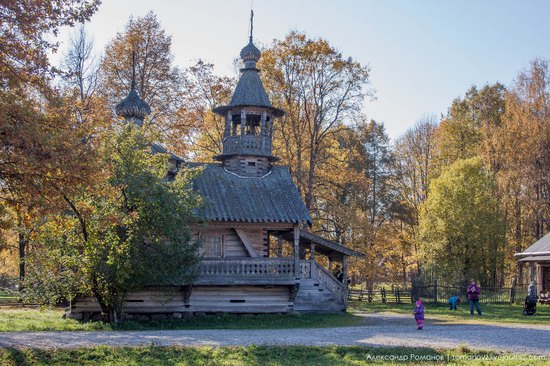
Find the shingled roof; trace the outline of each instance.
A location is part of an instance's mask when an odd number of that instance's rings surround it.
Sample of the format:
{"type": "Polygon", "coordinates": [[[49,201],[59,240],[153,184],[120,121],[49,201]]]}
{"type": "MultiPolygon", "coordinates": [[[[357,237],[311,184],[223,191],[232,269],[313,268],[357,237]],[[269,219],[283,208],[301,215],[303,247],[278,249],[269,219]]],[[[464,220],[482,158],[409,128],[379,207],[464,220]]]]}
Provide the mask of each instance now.
{"type": "Polygon", "coordinates": [[[229,106],[255,106],[270,107],[272,106],[258,73],[256,69],[243,69],[242,73],[231,99],[229,106]]]}
{"type": "Polygon", "coordinates": [[[277,117],[284,116],[284,110],[273,107],[266,92],[259,75],[259,71],[256,67],[256,62],[261,58],[261,52],[254,44],[251,36],[249,42],[241,51],[240,55],[245,67],[241,69],[241,75],[233,94],[230,103],[225,106],[220,106],[213,109],[214,112],[223,116],[228,111],[236,107],[260,107],[268,109],[277,117]]]}
{"type": "MultiPolygon", "coordinates": [[[[300,243],[305,245],[316,244],[316,248],[315,251],[328,256],[336,254],[352,256],[357,257],[364,257],[365,254],[346,247],[333,241],[324,238],[320,236],[302,229],[301,228],[299,232],[299,236],[300,243]]],[[[284,238],[288,241],[293,242],[293,234],[292,232],[284,235],[284,238]]]]}
{"type": "Polygon", "coordinates": [[[312,220],[294,184],[286,166],[273,166],[269,174],[260,178],[244,178],[226,171],[221,164],[187,164],[191,167],[203,167],[204,169],[193,181],[194,188],[198,191],[205,200],[205,206],[197,211],[198,216],[207,221],[265,222],[284,223],[302,223],[306,222],[311,225],[312,220]]]}
{"type": "Polygon", "coordinates": [[[550,232],[536,242],[522,252],[514,255],[517,257],[527,257],[522,260],[524,261],[547,260],[541,258],[550,256],[550,232]]]}

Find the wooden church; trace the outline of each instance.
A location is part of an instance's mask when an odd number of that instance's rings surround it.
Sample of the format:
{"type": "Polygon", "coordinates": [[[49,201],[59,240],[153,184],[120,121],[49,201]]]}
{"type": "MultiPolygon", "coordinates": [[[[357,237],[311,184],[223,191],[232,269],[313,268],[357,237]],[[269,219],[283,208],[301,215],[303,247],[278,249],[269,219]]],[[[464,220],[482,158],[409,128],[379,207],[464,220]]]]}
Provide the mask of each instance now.
{"type": "MultiPolygon", "coordinates": [[[[284,111],[272,106],[262,83],[256,64],[262,54],[254,44],[251,33],[249,43],[239,52],[244,66],[229,104],[215,108],[213,112],[225,118],[222,154],[214,157],[217,163],[186,163],[171,154],[172,175],[189,166],[202,166],[202,172],[194,179],[194,188],[204,197],[205,205],[197,214],[203,222],[193,230],[195,239],[201,241],[202,258],[197,277],[192,286],[184,287],[167,301],[160,303],[153,293],[146,291],[130,294],[124,311],[129,314],[149,314],[212,313],[224,312],[235,313],[334,312],[345,311],[347,304],[348,257],[362,254],[314,234],[303,228],[312,225],[311,218],[290,175],[288,166],[276,165],[278,158],[272,155],[272,137],[277,118],[284,115],[284,111]],[[332,272],[336,264],[342,270],[338,279],[332,272]]],[[[132,87],[130,94],[116,108],[117,115],[140,125],[151,110],[132,87]]],[[[72,307],[71,312],[82,313],[99,311],[92,298],[78,300],[72,307]]],[[[154,145],[152,151],[166,153],[163,147],[154,145]]]]}

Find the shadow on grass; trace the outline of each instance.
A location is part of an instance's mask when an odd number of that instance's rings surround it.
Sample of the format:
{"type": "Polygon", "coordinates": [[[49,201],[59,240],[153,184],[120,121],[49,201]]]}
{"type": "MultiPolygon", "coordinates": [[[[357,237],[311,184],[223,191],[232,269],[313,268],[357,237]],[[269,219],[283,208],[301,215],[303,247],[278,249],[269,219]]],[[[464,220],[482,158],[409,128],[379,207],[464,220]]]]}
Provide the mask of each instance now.
{"type": "Polygon", "coordinates": [[[358,316],[348,313],[318,314],[266,314],[254,315],[218,314],[188,319],[177,319],[171,318],[146,321],[126,321],[115,324],[108,324],[100,322],[82,322],[69,319],[61,319],[63,312],[58,310],[21,309],[0,312],[0,332],[23,331],[96,331],[131,330],[174,330],[197,329],[275,329],[344,327],[360,325],[362,318],[358,316]]]}
{"type": "Polygon", "coordinates": [[[347,327],[361,325],[363,318],[359,316],[349,313],[327,314],[271,314],[245,315],[227,314],[225,313],[187,319],[167,319],[144,321],[127,321],[110,325],[112,330],[167,330],[190,329],[277,329],[310,328],[347,327]]]}

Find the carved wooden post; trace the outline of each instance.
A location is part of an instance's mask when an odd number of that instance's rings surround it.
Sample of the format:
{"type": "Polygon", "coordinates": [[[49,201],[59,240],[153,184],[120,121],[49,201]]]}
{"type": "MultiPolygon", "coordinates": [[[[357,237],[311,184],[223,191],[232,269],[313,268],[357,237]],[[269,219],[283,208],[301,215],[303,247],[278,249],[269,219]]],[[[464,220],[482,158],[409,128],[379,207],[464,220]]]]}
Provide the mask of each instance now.
{"type": "Polygon", "coordinates": [[[315,260],[315,243],[312,242],[310,245],[310,260],[315,260]]]}
{"type": "Polygon", "coordinates": [[[232,121],[232,116],[231,111],[228,111],[227,114],[226,119],[226,123],[224,133],[224,139],[230,136],[231,127],[232,121]]]}
{"type": "Polygon", "coordinates": [[[342,275],[343,273],[342,283],[344,287],[344,303],[347,307],[348,299],[348,260],[347,255],[343,255],[342,258],[342,275]]]}
{"type": "Polygon", "coordinates": [[[529,262],[530,274],[530,282],[534,281],[535,279],[535,263],[533,262],[529,262]]]}
{"type": "Polygon", "coordinates": [[[267,127],[266,123],[267,115],[266,111],[263,111],[261,117],[261,129],[260,134],[263,136],[267,136],[268,134],[267,127]]]}
{"type": "MultiPolygon", "coordinates": [[[[183,285],[182,288],[184,300],[184,309],[189,309],[190,307],[190,298],[192,290],[192,285],[183,285]]],[[[189,310],[185,310],[183,311],[187,311],[189,310]]]]}
{"type": "Polygon", "coordinates": [[[294,228],[294,249],[295,269],[295,274],[296,278],[300,278],[300,267],[299,246],[299,237],[300,232],[299,225],[295,223],[294,228]]]}
{"type": "Polygon", "coordinates": [[[277,238],[278,244],[278,248],[277,255],[280,259],[283,255],[283,239],[281,235],[278,235],[277,238]]]}
{"type": "Polygon", "coordinates": [[[243,137],[244,139],[246,121],[246,113],[244,109],[242,109],[241,112],[241,124],[240,128],[241,140],[241,144],[242,146],[243,137]]]}

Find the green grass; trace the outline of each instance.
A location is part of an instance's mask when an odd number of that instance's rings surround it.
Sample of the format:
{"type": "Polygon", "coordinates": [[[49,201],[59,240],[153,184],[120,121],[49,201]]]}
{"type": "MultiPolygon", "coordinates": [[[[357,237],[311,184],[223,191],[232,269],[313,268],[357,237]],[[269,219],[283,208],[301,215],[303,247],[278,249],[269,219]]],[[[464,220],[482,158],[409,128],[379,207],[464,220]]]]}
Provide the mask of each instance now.
{"type": "Polygon", "coordinates": [[[97,322],[84,323],[69,319],[62,319],[62,309],[3,309],[0,313],[0,331],[53,331],[98,330],[143,330],[166,329],[267,329],[340,327],[357,325],[363,320],[359,317],[349,313],[327,314],[266,314],[254,316],[243,316],[228,314],[206,316],[201,318],[153,320],[140,322],[134,321],[127,321],[114,325],[97,322]]]}
{"type": "MultiPolygon", "coordinates": [[[[446,364],[450,361],[457,365],[529,365],[534,363],[532,357],[483,351],[472,351],[466,348],[450,350],[438,350],[426,348],[373,348],[351,347],[260,346],[238,347],[165,347],[149,346],[132,348],[105,347],[83,348],[67,350],[7,349],[0,349],[0,364],[8,366],[17,365],[35,366],[40,365],[122,365],[126,366],[139,365],[227,365],[237,366],[243,365],[298,365],[302,366],[309,365],[327,366],[381,364],[413,364],[417,365],[428,364],[446,364]],[[422,358],[436,360],[430,362],[422,361],[422,358]]],[[[537,365],[550,365],[550,360],[536,360],[537,365]]]]}
{"type": "MultiPolygon", "coordinates": [[[[449,310],[448,306],[441,305],[425,304],[425,313],[426,319],[435,319],[458,322],[507,323],[543,324],[550,325],[550,306],[546,305],[537,305],[537,311],[535,316],[525,316],[522,314],[523,306],[518,304],[511,305],[507,304],[481,304],[482,312],[482,316],[478,317],[476,311],[473,318],[470,317],[468,302],[458,305],[458,310],[454,311],[449,310]]],[[[350,312],[391,312],[405,314],[412,314],[413,304],[403,304],[372,302],[373,303],[355,301],[350,303],[350,312]]]]}
{"type": "Polygon", "coordinates": [[[17,302],[17,297],[12,293],[2,290],[0,290],[0,304],[15,303],[17,302]]]}

